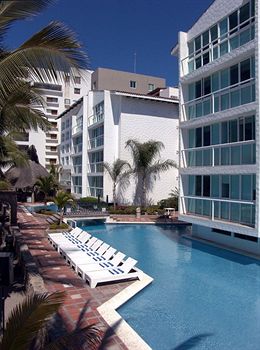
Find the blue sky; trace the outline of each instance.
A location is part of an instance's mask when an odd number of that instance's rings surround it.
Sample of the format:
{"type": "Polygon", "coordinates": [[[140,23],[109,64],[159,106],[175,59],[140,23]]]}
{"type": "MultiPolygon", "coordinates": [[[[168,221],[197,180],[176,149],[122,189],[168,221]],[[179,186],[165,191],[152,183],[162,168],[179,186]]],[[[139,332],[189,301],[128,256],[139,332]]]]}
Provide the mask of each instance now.
{"type": "Polygon", "coordinates": [[[136,73],[165,77],[168,85],[175,85],[178,80],[177,59],[170,56],[170,51],[177,41],[178,31],[186,31],[210,4],[213,0],[97,0],[93,1],[87,0],[57,0],[55,4],[51,6],[40,15],[30,20],[20,22],[15,24],[6,37],[7,44],[12,48],[20,44],[30,36],[52,20],[59,20],[65,23],[75,31],[83,44],[90,58],[90,68],[104,67],[126,71],[134,71],[134,55],[136,51],[136,73]]]}

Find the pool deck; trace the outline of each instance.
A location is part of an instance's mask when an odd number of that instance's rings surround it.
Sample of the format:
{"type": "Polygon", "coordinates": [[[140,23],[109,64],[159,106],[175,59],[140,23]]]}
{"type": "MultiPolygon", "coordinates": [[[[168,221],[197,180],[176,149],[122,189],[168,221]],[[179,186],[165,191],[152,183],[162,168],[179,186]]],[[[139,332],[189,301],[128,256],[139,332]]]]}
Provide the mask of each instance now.
{"type": "Polygon", "coordinates": [[[99,286],[92,290],[82,279],[81,280],[53,248],[48,241],[45,230],[49,227],[46,221],[42,216],[34,215],[19,209],[18,214],[18,218],[24,243],[27,245],[34,259],[48,292],[61,291],[66,291],[66,300],[59,312],[65,327],[69,330],[73,330],[81,313],[87,302],[88,307],[85,313],[85,325],[97,323],[103,331],[120,320],[120,324],[112,335],[106,349],[113,350],[140,349],[151,349],[138,335],[120,316],[116,311],[117,308],[145,287],[152,282],[152,278],[143,273],[142,281],[131,281],[99,286]]]}

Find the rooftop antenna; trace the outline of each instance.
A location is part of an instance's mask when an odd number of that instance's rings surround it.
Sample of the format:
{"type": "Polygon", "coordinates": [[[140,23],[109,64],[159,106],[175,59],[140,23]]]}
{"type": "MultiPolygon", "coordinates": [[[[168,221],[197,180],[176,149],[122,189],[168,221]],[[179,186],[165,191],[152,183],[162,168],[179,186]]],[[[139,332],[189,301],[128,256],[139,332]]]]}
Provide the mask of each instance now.
{"type": "Polygon", "coordinates": [[[136,52],[134,52],[134,73],[136,73],[136,52]]]}

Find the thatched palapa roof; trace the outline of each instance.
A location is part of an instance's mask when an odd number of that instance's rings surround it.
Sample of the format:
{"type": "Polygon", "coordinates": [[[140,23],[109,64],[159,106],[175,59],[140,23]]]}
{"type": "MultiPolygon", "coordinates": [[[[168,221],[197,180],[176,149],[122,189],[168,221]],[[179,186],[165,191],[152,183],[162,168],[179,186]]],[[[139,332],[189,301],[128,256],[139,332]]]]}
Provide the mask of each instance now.
{"type": "Polygon", "coordinates": [[[5,175],[7,179],[12,185],[14,187],[19,189],[20,188],[33,187],[39,177],[45,177],[50,176],[48,172],[41,164],[37,164],[36,162],[29,160],[27,166],[22,167],[18,167],[14,166],[9,169],[5,174],[5,175]]]}

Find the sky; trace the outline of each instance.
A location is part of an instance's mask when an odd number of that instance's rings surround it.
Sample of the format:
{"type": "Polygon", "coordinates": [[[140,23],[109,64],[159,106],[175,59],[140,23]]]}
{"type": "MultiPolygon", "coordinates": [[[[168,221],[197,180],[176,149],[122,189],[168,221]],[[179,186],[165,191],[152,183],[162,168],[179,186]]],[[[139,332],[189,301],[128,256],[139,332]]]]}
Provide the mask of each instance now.
{"type": "Polygon", "coordinates": [[[94,70],[98,67],[102,67],[131,72],[134,72],[134,58],[136,52],[136,73],[157,76],[165,78],[168,86],[175,86],[178,81],[178,71],[177,58],[170,56],[171,48],[176,45],[179,31],[187,31],[212,2],[211,0],[84,0],[55,0],[57,1],[36,17],[15,23],[6,36],[6,43],[9,48],[14,48],[18,46],[31,36],[53,20],[58,20],[66,24],[77,33],[78,39],[82,42],[90,60],[89,68],[94,70]]]}

